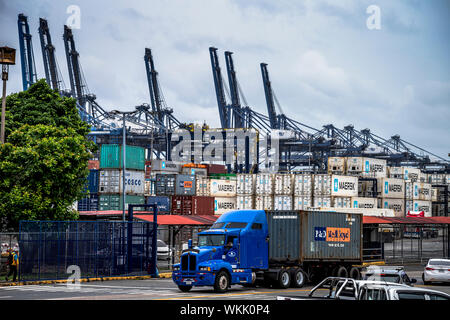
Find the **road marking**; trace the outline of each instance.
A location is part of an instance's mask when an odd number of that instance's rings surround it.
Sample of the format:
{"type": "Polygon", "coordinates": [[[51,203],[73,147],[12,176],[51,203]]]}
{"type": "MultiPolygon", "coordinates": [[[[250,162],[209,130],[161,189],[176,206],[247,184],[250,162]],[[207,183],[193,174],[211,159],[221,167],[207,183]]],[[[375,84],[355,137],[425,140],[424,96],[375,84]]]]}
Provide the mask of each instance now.
{"type": "MultiPolygon", "coordinates": [[[[288,292],[300,292],[311,291],[308,289],[297,289],[295,290],[266,291],[256,291],[239,293],[221,294],[210,295],[196,296],[186,296],[170,298],[162,299],[154,299],[157,300],[165,300],[184,299],[191,299],[206,298],[227,297],[231,296],[252,295],[265,294],[278,293],[282,294],[288,292]]],[[[318,289],[321,290],[327,290],[325,289],[318,289]]]]}

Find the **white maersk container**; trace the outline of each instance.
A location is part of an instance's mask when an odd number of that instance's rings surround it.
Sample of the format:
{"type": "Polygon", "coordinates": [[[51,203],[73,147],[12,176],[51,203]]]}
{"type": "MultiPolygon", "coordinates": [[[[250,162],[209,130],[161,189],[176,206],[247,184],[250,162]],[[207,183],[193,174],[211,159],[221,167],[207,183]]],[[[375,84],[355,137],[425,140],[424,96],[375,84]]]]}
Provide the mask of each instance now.
{"type": "Polygon", "coordinates": [[[312,197],[310,196],[295,196],[293,197],[294,205],[294,210],[306,210],[311,207],[313,207],[312,197]]]}
{"type": "Polygon", "coordinates": [[[390,209],[394,210],[394,213],[396,217],[404,217],[405,215],[405,201],[404,199],[386,198],[381,198],[377,201],[379,201],[379,208],[390,209]]]}
{"type": "Polygon", "coordinates": [[[293,175],[289,174],[275,174],[274,177],[274,194],[277,195],[291,195],[293,192],[293,188],[294,188],[293,184],[294,178],[293,180],[293,175]]]}
{"type": "Polygon", "coordinates": [[[255,209],[260,210],[273,210],[274,206],[274,200],[272,196],[268,195],[261,195],[255,197],[255,209]]]}
{"type": "Polygon", "coordinates": [[[314,196],[314,203],[313,207],[326,208],[331,208],[331,197],[327,196],[314,196]]]}
{"type": "Polygon", "coordinates": [[[415,168],[403,167],[403,172],[404,180],[409,180],[412,182],[419,181],[419,179],[421,175],[421,170],[417,168],[415,168]]]}
{"type": "Polygon", "coordinates": [[[255,181],[255,191],[256,195],[272,195],[274,191],[274,185],[273,187],[274,181],[274,176],[273,174],[263,173],[259,173],[261,174],[256,174],[255,181]]]}
{"type": "Polygon", "coordinates": [[[351,208],[351,197],[332,197],[332,207],[337,208],[351,208]]]}
{"type": "Polygon", "coordinates": [[[352,175],[359,175],[363,177],[374,177],[376,178],[387,177],[387,164],[386,160],[382,159],[371,158],[361,157],[347,157],[347,174],[352,175]]]}
{"type": "Polygon", "coordinates": [[[314,174],[313,178],[314,178],[313,188],[314,192],[314,196],[318,195],[321,196],[330,196],[331,194],[331,188],[332,184],[331,179],[332,175],[324,174],[314,174]]]}
{"type": "Polygon", "coordinates": [[[208,179],[208,184],[209,196],[218,197],[235,197],[236,195],[236,180],[226,179],[208,179]]]}
{"type": "Polygon", "coordinates": [[[332,175],[331,195],[335,197],[358,197],[358,177],[352,176],[332,175]]]}
{"type": "Polygon", "coordinates": [[[405,210],[406,214],[409,211],[415,211],[417,212],[424,211],[425,218],[426,217],[431,217],[432,215],[432,202],[430,201],[416,200],[408,200],[405,205],[406,209],[405,210]]]}
{"type": "Polygon", "coordinates": [[[200,176],[196,177],[196,195],[199,196],[210,196],[209,187],[209,178],[203,176],[200,176]]]}
{"type": "Polygon", "coordinates": [[[251,174],[237,174],[236,187],[236,191],[238,195],[252,195],[254,194],[255,184],[255,175],[251,174]]]}
{"type": "Polygon", "coordinates": [[[434,184],[445,184],[447,182],[446,179],[446,175],[444,174],[429,174],[428,177],[429,183],[434,184]]]}
{"type": "Polygon", "coordinates": [[[352,197],[351,201],[352,207],[353,208],[375,209],[377,208],[377,202],[378,204],[377,198],[361,197],[352,197]]]}
{"type": "Polygon", "coordinates": [[[236,206],[237,210],[241,210],[252,209],[254,208],[254,197],[251,195],[238,195],[236,198],[236,206]]]}
{"type": "Polygon", "coordinates": [[[418,200],[431,201],[432,199],[432,191],[431,184],[418,182],[414,182],[413,185],[413,200],[418,200]]]}
{"type": "Polygon", "coordinates": [[[348,158],[342,157],[329,157],[328,160],[328,174],[345,174],[346,172],[346,159],[348,158]]]}
{"type": "MultiPolygon", "coordinates": [[[[116,169],[101,169],[99,176],[99,193],[103,193],[114,194],[123,193],[123,177],[122,170],[116,169]]],[[[144,171],[130,170],[125,170],[125,176],[126,194],[140,195],[144,194],[145,179],[145,175],[144,171]]]]}
{"type": "Polygon", "coordinates": [[[177,173],[181,172],[181,168],[182,168],[181,164],[178,164],[174,162],[165,160],[160,160],[154,159],[151,161],[151,165],[152,171],[158,172],[162,171],[163,172],[173,173],[177,173]]]}
{"type": "Polygon", "coordinates": [[[274,210],[292,210],[293,208],[292,200],[292,196],[282,195],[275,195],[274,198],[274,210]]]}
{"type": "Polygon", "coordinates": [[[378,196],[381,198],[391,198],[404,199],[405,195],[405,181],[401,179],[389,178],[379,178],[378,180],[377,178],[378,196]]]}
{"type": "Polygon", "coordinates": [[[294,185],[294,195],[299,196],[311,196],[313,193],[312,183],[313,181],[313,176],[310,174],[295,174],[293,175],[294,185]]]}
{"type": "Polygon", "coordinates": [[[229,211],[236,210],[236,197],[215,197],[214,200],[214,214],[216,215],[220,215],[225,213],[229,211]]]}

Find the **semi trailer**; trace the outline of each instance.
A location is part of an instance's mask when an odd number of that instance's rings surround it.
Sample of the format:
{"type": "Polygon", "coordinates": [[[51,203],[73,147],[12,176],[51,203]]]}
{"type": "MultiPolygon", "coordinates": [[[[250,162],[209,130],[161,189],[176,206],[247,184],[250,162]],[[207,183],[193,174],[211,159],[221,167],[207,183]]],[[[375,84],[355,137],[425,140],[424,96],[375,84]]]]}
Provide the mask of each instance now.
{"type": "Polygon", "coordinates": [[[221,215],[209,229],[199,233],[197,246],[192,246],[192,240],[189,240],[188,249],[183,250],[179,263],[173,266],[172,278],[182,292],[188,292],[193,286],[212,286],[216,292],[224,293],[233,285],[238,284],[249,287],[259,285],[273,285],[279,288],[302,287],[307,281],[317,281],[329,276],[360,278],[362,261],[362,214],[319,211],[302,211],[234,210],[221,215]]]}

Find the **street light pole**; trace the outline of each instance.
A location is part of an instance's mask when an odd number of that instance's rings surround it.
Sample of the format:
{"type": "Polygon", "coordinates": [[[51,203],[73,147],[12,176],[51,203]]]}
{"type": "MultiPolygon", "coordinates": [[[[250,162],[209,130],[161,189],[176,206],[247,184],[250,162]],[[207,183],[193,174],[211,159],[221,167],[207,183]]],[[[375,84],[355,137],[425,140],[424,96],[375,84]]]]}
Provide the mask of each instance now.
{"type": "Polygon", "coordinates": [[[123,200],[123,211],[122,215],[123,221],[124,223],[126,219],[125,210],[126,190],[126,186],[125,182],[126,180],[125,176],[126,168],[126,130],[125,119],[125,115],[124,113],[122,114],[123,120],[123,141],[122,145],[123,157],[123,168],[122,172],[123,176],[122,175],[123,191],[123,196],[122,194],[123,200]]]}
{"type": "Polygon", "coordinates": [[[9,65],[15,65],[15,54],[16,50],[14,48],[4,47],[0,47],[0,63],[2,66],[2,78],[3,82],[2,99],[1,119],[0,138],[0,143],[3,144],[5,143],[5,131],[6,121],[5,117],[6,111],[6,84],[8,77],[9,65]]]}

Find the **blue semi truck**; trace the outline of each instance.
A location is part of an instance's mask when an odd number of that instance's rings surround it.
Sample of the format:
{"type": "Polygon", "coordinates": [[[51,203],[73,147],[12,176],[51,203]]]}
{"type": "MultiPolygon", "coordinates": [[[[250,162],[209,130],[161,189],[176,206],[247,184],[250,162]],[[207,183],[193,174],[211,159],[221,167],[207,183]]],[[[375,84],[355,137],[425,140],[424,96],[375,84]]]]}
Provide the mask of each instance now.
{"type": "Polygon", "coordinates": [[[189,240],[188,249],[183,250],[179,263],[173,266],[172,278],[182,292],[188,292],[193,286],[212,286],[216,292],[224,293],[233,285],[238,284],[249,287],[258,285],[275,286],[280,288],[301,287],[309,280],[320,280],[328,276],[348,277],[359,279],[361,275],[362,255],[362,214],[318,211],[277,211],[255,210],[235,210],[221,215],[209,229],[199,233],[197,246],[192,246],[192,240],[189,240]]]}

